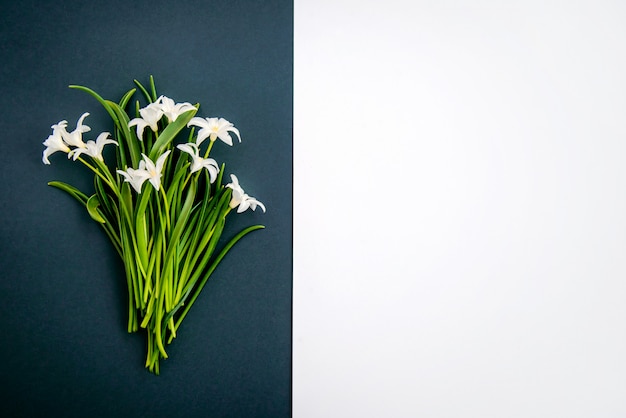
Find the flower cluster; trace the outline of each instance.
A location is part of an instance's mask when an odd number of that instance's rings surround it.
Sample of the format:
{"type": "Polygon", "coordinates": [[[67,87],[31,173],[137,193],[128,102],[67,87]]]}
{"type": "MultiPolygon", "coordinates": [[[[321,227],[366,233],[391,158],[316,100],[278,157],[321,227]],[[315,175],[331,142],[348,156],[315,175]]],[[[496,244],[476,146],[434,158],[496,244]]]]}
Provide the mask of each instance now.
{"type": "Polygon", "coordinates": [[[139,110],[139,113],[141,117],[135,118],[128,123],[128,127],[136,126],[137,133],[137,137],[140,141],[143,140],[143,132],[146,127],[150,127],[153,132],[158,132],[158,123],[164,115],[169,122],[173,122],[182,114],[189,111],[195,110],[194,106],[187,102],[175,104],[173,100],[164,96],[160,96],[156,101],[139,110]]]}
{"type": "MultiPolygon", "coordinates": [[[[45,164],[50,164],[48,157],[58,151],[66,152],[74,161],[82,154],[104,162],[102,155],[104,145],[111,144],[118,145],[118,142],[109,138],[111,134],[107,132],[101,133],[96,139],[83,142],[82,135],[92,129],[83,123],[89,113],[84,113],[78,120],[76,128],[71,132],[67,132],[67,121],[65,120],[51,126],[53,132],[42,144],[46,146],[42,159],[45,164]]],[[[230,132],[234,133],[241,143],[240,131],[224,118],[207,118],[193,117],[186,126],[200,127],[195,142],[177,145],[178,149],[190,155],[192,159],[191,174],[204,168],[208,170],[211,184],[216,180],[220,167],[214,159],[200,156],[199,146],[208,138],[212,143],[218,139],[231,146],[233,142],[230,132]]],[[[149,127],[154,132],[158,132],[158,124],[164,116],[170,123],[176,121],[181,114],[197,109],[189,102],[175,103],[173,99],[161,95],[156,101],[139,110],[140,116],[129,121],[127,127],[136,127],[137,138],[142,142],[144,128],[149,127]]],[[[143,184],[147,179],[158,192],[161,185],[162,169],[171,150],[167,150],[154,162],[144,153],[137,169],[130,167],[125,170],[116,170],[133,188],[137,193],[141,193],[143,184]]],[[[231,208],[238,207],[238,214],[250,208],[254,211],[258,205],[265,213],[265,205],[244,193],[238,182],[237,177],[231,174],[233,182],[225,186],[233,189],[233,196],[230,204],[231,208]]]]}
{"type": "Polygon", "coordinates": [[[227,241],[220,240],[229,213],[234,209],[239,213],[259,207],[265,213],[265,204],[245,193],[234,174],[230,175],[231,183],[222,184],[225,164],[219,165],[209,154],[217,138],[228,145],[233,146],[233,135],[241,142],[240,131],[224,118],[206,118],[196,117],[199,106],[187,102],[179,103],[163,95],[157,96],[152,77],[149,91],[136,81],[148,104],[141,108],[137,100],[133,119],[128,114],[129,102],[137,89],[129,90],[118,103],[103,98],[85,86],[70,86],[90,94],[103,106],[113,121],[113,134],[104,131],[94,140],[83,141],[83,135],[92,129],[83,122],[90,113],[84,113],[79,119],[74,130],[68,132],[65,119],[52,126],[52,134],[44,141],[43,162],[50,165],[49,157],[59,151],[82,163],[94,173],[94,194],[88,195],[66,183],[55,181],[48,184],[66,192],[84,205],[89,215],[101,225],[124,264],[128,290],[128,332],[135,332],[142,328],[146,330],[148,339],[146,366],[152,372],[159,374],[159,361],[168,357],[165,348],[176,337],[179,326],[221,260],[241,238],[264,226],[256,225],[246,228],[227,241]],[[106,144],[115,144],[116,166],[114,170],[104,161],[103,150],[106,144]]]}
{"type": "Polygon", "coordinates": [[[43,153],[42,159],[44,164],[50,165],[48,157],[55,152],[61,151],[68,154],[68,158],[73,157],[74,161],[83,153],[97,160],[103,161],[102,152],[105,145],[110,144],[119,145],[116,141],[109,139],[110,133],[104,132],[97,136],[96,141],[88,140],[86,144],[82,139],[82,134],[91,131],[90,127],[83,124],[84,120],[90,113],[84,113],[78,120],[76,128],[71,132],[67,132],[67,121],[63,120],[51,126],[53,131],[43,143],[46,147],[43,153]],[[70,150],[70,146],[75,148],[70,150]]]}

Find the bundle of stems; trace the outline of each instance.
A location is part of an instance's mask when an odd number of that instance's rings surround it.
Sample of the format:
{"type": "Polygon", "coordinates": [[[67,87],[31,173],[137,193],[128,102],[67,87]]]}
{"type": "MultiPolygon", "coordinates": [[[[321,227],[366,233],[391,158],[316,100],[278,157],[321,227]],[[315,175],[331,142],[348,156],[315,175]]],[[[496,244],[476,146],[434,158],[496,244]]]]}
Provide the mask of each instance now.
{"type": "Polygon", "coordinates": [[[221,260],[242,237],[264,226],[256,225],[244,229],[225,243],[220,242],[227,218],[233,209],[242,212],[248,208],[264,207],[262,203],[244,193],[236,176],[231,175],[232,183],[222,184],[225,164],[219,165],[208,155],[217,138],[232,146],[232,132],[240,139],[238,130],[225,119],[195,117],[200,105],[176,103],[164,96],[157,97],[154,81],[151,76],[149,90],[135,80],[137,87],[149,104],[142,109],[136,100],[133,120],[127,113],[130,101],[137,89],[130,90],[117,102],[106,100],[89,88],[82,86],[69,86],[90,94],[105,108],[114,123],[113,140],[108,132],[102,133],[96,141],[83,142],[82,135],[91,129],[82,123],[87,114],[82,116],[73,132],[68,132],[66,120],[52,126],[53,132],[45,142],[44,163],[49,164],[48,155],[61,150],[94,172],[94,194],[88,195],[65,182],[53,181],[48,184],[68,193],[84,206],[91,217],[100,224],[124,263],[128,293],[128,333],[145,329],[147,336],[147,353],[145,366],[153,373],[159,374],[159,361],[168,357],[165,347],[176,337],[180,325],[221,260]],[[112,170],[104,161],[102,150],[107,143],[116,145],[117,170],[112,170]],[[186,144],[175,144],[180,136],[188,139],[186,144]],[[203,143],[208,145],[202,157],[200,148],[203,143]],[[189,125],[201,128],[196,135],[189,125]]]}

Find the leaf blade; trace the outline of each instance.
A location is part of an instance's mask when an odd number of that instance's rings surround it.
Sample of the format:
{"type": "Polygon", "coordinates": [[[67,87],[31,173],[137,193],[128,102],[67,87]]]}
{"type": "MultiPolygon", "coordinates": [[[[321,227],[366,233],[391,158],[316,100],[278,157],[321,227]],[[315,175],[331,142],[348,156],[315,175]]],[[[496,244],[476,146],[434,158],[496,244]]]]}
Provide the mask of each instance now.
{"type": "Polygon", "coordinates": [[[106,223],[106,219],[102,215],[98,209],[100,205],[100,201],[95,193],[87,200],[86,205],[87,210],[92,219],[99,223],[104,224],[106,223]]]}

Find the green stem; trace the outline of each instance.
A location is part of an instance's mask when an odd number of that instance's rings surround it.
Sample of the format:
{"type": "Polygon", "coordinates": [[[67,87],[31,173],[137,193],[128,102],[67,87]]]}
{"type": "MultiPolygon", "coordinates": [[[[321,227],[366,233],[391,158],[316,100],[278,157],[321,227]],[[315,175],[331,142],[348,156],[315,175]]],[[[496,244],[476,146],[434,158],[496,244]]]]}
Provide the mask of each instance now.
{"type": "Polygon", "coordinates": [[[215,141],[209,138],[209,144],[205,153],[204,159],[208,158],[210,152],[212,148],[215,141]]]}
{"type": "Polygon", "coordinates": [[[112,190],[118,194],[117,189],[110,180],[106,177],[98,170],[86,161],[81,157],[77,159],[86,166],[102,179],[112,190]]]}

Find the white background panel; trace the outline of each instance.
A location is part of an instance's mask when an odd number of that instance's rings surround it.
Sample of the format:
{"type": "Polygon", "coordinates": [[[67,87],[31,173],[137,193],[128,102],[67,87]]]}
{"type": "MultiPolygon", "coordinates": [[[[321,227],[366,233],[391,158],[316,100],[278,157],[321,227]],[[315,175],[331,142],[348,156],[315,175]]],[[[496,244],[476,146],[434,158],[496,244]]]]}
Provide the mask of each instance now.
{"type": "Polygon", "coordinates": [[[626,407],[626,4],[618,1],[323,1],[295,0],[293,402],[294,417],[625,417],[626,407]]]}

